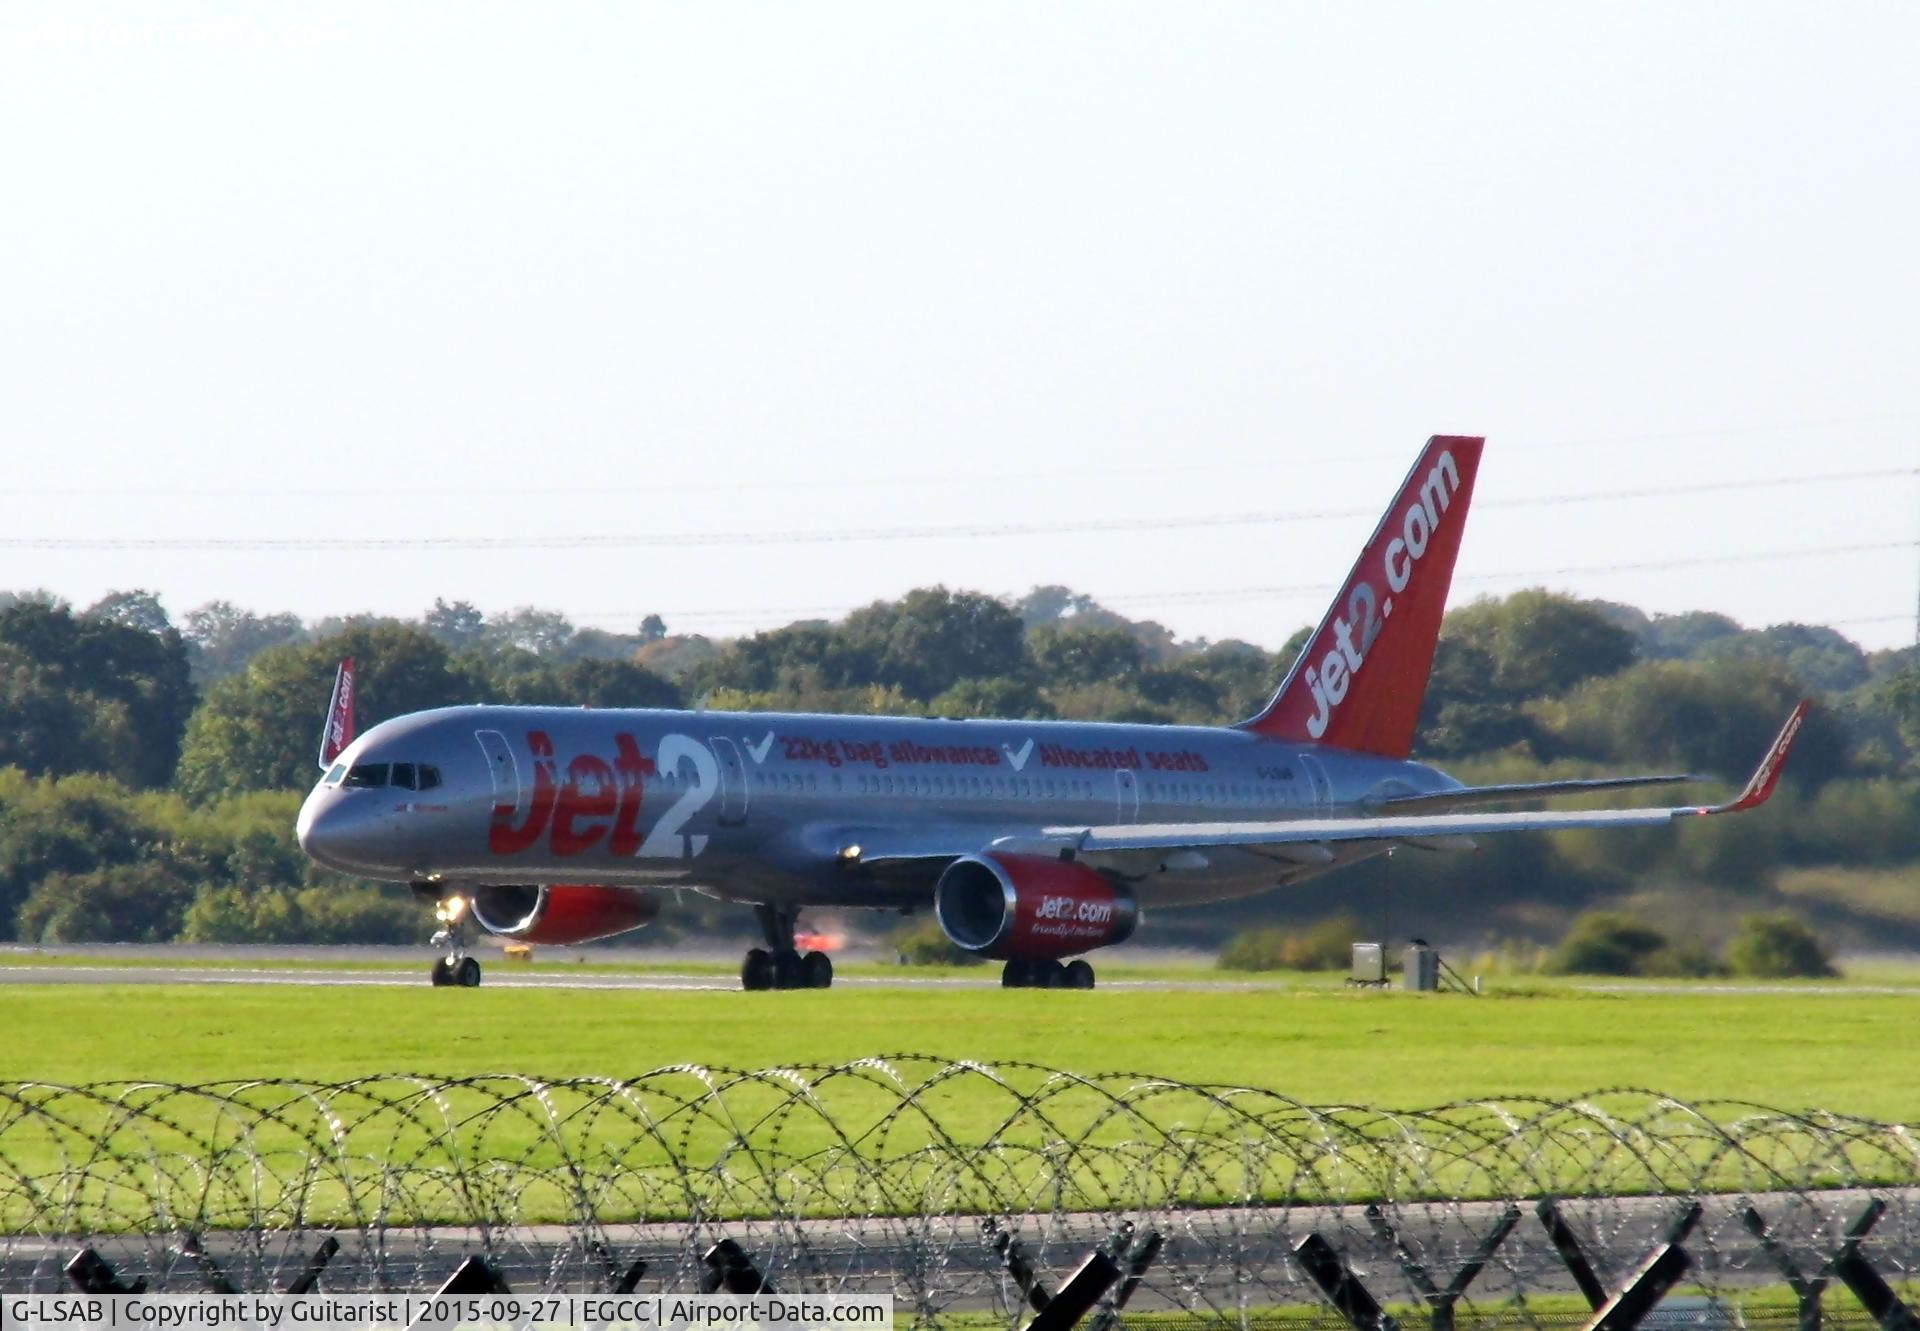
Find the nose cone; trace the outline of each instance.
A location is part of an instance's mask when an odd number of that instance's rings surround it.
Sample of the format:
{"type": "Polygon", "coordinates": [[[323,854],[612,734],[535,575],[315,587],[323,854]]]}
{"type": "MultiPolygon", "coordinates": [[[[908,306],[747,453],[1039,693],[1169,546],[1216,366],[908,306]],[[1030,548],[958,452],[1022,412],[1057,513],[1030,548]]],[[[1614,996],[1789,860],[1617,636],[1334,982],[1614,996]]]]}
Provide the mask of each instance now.
{"type": "Polygon", "coordinates": [[[300,848],[315,861],[334,869],[351,873],[375,875],[394,868],[394,837],[375,800],[355,797],[355,792],[317,786],[304,801],[295,826],[300,848]]]}

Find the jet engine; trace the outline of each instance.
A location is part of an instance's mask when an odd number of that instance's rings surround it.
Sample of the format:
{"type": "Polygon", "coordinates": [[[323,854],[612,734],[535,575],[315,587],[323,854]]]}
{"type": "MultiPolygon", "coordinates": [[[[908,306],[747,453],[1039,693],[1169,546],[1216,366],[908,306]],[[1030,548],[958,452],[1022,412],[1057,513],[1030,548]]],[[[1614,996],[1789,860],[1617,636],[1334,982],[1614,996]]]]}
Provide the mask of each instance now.
{"type": "Polygon", "coordinates": [[[654,895],[628,889],[588,884],[558,884],[550,885],[490,885],[476,889],[470,898],[473,919],[490,933],[537,944],[572,945],[611,937],[641,927],[659,915],[661,903],[654,895]]]}
{"type": "Polygon", "coordinates": [[[1014,960],[1053,960],[1127,940],[1139,925],[1137,901],[1127,890],[1079,862],[1033,856],[991,854],[958,858],[947,867],[935,885],[935,915],[943,931],[955,945],[984,957],[1014,960]]]}

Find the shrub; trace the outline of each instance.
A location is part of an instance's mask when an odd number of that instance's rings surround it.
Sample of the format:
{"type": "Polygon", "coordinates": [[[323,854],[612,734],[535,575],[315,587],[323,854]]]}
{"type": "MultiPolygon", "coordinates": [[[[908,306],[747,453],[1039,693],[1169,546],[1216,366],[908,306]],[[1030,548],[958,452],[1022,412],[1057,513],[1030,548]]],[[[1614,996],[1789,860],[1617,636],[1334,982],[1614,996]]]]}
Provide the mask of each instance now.
{"type": "Polygon", "coordinates": [[[53,943],[90,942],[164,942],[174,938],[193,894],[189,885],[158,859],[138,864],[111,866],[78,873],[55,872],[43,879],[21,907],[18,916],[18,935],[23,941],[53,943]]]}
{"type": "Polygon", "coordinates": [[[1547,964],[1550,973],[1628,976],[1649,974],[1646,963],[1671,945],[1665,935],[1635,917],[1621,912],[1593,911],[1578,916],[1547,964]]]}
{"type": "Polygon", "coordinates": [[[1727,969],[1707,947],[1692,941],[1669,942],[1645,957],[1638,974],[1651,977],[1700,978],[1724,975],[1727,969]]]}
{"type": "Polygon", "coordinates": [[[897,930],[889,936],[889,941],[905,965],[981,965],[985,959],[958,947],[946,936],[935,920],[929,919],[917,925],[897,930]]]}
{"type": "Polygon", "coordinates": [[[1808,926],[1788,914],[1747,916],[1743,919],[1727,950],[1728,965],[1734,974],[1762,978],[1830,977],[1837,973],[1818,937],[1808,926]]]}
{"type": "Polygon", "coordinates": [[[1350,964],[1352,945],[1359,936],[1360,925],[1350,917],[1342,916],[1325,920],[1298,933],[1270,926],[1237,933],[1222,949],[1216,963],[1220,969],[1254,971],[1287,970],[1343,970],[1350,964]]]}

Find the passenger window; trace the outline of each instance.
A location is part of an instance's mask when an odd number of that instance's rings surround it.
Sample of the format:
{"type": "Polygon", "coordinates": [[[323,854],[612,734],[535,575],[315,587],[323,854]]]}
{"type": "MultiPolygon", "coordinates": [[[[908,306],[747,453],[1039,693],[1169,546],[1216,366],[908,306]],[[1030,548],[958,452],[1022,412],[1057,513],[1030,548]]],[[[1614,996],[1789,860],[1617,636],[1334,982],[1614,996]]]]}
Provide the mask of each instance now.
{"type": "Polygon", "coordinates": [[[384,763],[354,765],[347,773],[342,783],[346,788],[380,788],[387,785],[389,773],[389,765],[384,763]]]}
{"type": "Polygon", "coordinates": [[[396,787],[410,790],[415,789],[416,783],[415,765],[411,763],[394,763],[391,770],[391,784],[396,787]]]}

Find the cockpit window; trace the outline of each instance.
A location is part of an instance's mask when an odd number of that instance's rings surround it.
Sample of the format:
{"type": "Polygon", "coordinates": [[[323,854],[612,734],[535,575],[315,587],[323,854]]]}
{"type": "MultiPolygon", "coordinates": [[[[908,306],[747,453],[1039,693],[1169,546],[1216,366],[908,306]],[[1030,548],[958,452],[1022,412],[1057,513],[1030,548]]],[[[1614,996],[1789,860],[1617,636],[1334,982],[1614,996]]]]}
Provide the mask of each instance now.
{"type": "Polygon", "coordinates": [[[335,763],[327,772],[322,780],[322,784],[329,787],[339,786],[349,769],[346,763],[335,763]]]}
{"type": "Polygon", "coordinates": [[[416,772],[415,765],[411,763],[393,763],[391,773],[391,784],[396,787],[412,790],[416,785],[416,772]]]}
{"type": "Polygon", "coordinates": [[[389,764],[383,763],[355,764],[347,773],[342,784],[348,788],[379,788],[387,785],[389,777],[389,764]]]}
{"type": "Polygon", "coordinates": [[[441,775],[436,767],[422,764],[418,766],[418,789],[423,791],[438,788],[441,784],[441,775]]]}

